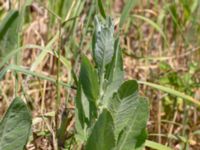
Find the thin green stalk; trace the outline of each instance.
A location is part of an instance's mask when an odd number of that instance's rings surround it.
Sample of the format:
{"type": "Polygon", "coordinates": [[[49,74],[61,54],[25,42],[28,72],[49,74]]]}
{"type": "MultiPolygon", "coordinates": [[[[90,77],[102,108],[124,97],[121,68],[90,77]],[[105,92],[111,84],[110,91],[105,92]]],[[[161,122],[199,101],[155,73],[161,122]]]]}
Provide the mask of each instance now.
{"type": "Polygon", "coordinates": [[[187,140],[186,142],[182,142],[183,147],[186,147],[187,143],[188,139],[186,131],[187,127],[187,123],[188,119],[187,120],[188,116],[188,107],[186,103],[184,101],[183,103],[184,107],[183,105],[184,110],[183,117],[182,125],[183,123],[182,136],[186,138],[187,140]]]}
{"type": "MultiPolygon", "coordinates": [[[[62,22],[62,25],[64,25],[73,19],[73,25],[71,30],[69,31],[71,32],[73,37],[72,39],[74,39],[75,34],[76,30],[77,22],[77,18],[78,18],[80,14],[80,9],[81,11],[83,7],[81,6],[86,2],[82,2],[78,1],[74,7],[75,11],[74,9],[75,14],[72,14],[71,10],[69,13],[70,14],[66,16],[69,16],[65,19],[64,24],[62,22]],[[70,15],[72,16],[76,16],[75,17],[71,17],[70,19],[70,15]]],[[[65,105],[67,109],[68,102],[70,97],[71,89],[69,89],[68,88],[67,93],[65,104],[65,105]]],[[[72,84],[73,84],[73,81],[71,80],[71,76],[68,76],[68,80],[69,82],[67,83],[72,84]]],[[[73,68],[77,69],[75,68],[77,68],[78,61],[76,60],[73,68]]],[[[72,6],[71,8],[73,8],[72,6]]],[[[69,73],[70,75],[70,72],[69,73]]]]}
{"type": "Polygon", "coordinates": [[[69,110],[66,109],[68,108],[65,108],[63,113],[62,114],[62,121],[60,127],[57,132],[58,144],[58,146],[64,146],[64,145],[66,138],[66,130],[70,122],[70,118],[68,117],[69,115],[69,110]]]}
{"type": "MultiPolygon", "coordinates": [[[[19,88],[18,82],[19,83],[18,81],[19,75],[19,74],[15,72],[14,71],[15,81],[15,97],[17,97],[17,92],[19,88]]],[[[20,51],[15,55],[14,59],[14,63],[17,65],[19,65],[20,55],[20,51]]],[[[17,41],[17,48],[19,48],[20,42],[19,38],[20,40],[20,33],[16,36],[18,36],[17,41]]],[[[18,3],[18,10],[20,10],[21,6],[21,1],[19,0],[18,3]]],[[[19,23],[17,28],[18,32],[20,28],[19,25],[19,23]]],[[[20,14],[21,16],[21,13],[20,14]]]]}
{"type": "Polygon", "coordinates": [[[59,83],[60,79],[60,73],[61,65],[60,61],[61,55],[62,42],[61,35],[61,29],[62,23],[60,19],[59,21],[59,37],[58,50],[58,54],[57,65],[57,69],[56,84],[56,96],[57,94],[56,103],[56,110],[58,111],[61,101],[60,90],[60,81],[59,83]]]}
{"type": "MultiPolygon", "coordinates": [[[[78,50],[74,52],[74,54],[75,62],[73,66],[73,70],[76,72],[78,69],[79,62],[80,58],[81,52],[83,45],[87,30],[88,30],[89,24],[91,20],[92,16],[93,12],[94,14],[95,8],[95,0],[94,3],[93,1],[89,10],[87,20],[83,28],[83,31],[81,35],[79,45],[78,50]]],[[[67,104],[69,99],[70,88],[67,93],[68,93],[66,100],[66,103],[64,104],[67,104]]],[[[78,22],[75,19],[80,15],[78,12],[76,15],[76,17],[71,17],[74,18],[75,22],[78,22]]],[[[73,34],[75,34],[76,28],[75,29],[76,23],[74,23],[75,24],[73,29],[71,30],[73,30],[73,34]]],[[[68,19],[67,21],[65,20],[62,25],[66,24],[69,21],[68,20],[70,21],[71,19],[68,19]]],[[[85,5],[83,4],[79,4],[79,5],[78,9],[81,5],[85,5]]],[[[74,82],[70,81],[72,82],[68,82],[72,84],[74,82]]]]}
{"type": "MultiPolygon", "coordinates": [[[[104,76],[104,68],[101,68],[100,75],[100,99],[102,97],[104,92],[103,88],[104,76]]],[[[104,64],[103,65],[104,67],[104,64]]]]}

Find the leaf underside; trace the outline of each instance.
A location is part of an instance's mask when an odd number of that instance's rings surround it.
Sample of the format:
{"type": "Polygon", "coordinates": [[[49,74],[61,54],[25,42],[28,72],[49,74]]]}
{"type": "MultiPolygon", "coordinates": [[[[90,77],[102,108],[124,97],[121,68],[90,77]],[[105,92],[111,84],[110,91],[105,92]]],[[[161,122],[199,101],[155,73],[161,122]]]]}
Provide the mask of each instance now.
{"type": "Polygon", "coordinates": [[[120,87],[117,93],[115,93],[113,97],[110,101],[108,107],[113,117],[115,128],[115,136],[117,140],[118,138],[116,149],[119,150],[127,150],[135,148],[137,148],[139,144],[141,146],[145,142],[146,136],[142,136],[141,134],[145,129],[148,117],[148,103],[146,99],[139,96],[138,93],[138,87],[137,82],[133,80],[129,80],[129,81],[124,82],[120,87]]]}
{"type": "Polygon", "coordinates": [[[106,23],[105,25],[100,23],[98,19],[96,18],[95,17],[96,21],[96,29],[94,37],[93,55],[95,61],[98,68],[100,72],[105,71],[105,66],[112,61],[112,59],[114,52],[114,26],[111,18],[107,18],[106,23]]]}

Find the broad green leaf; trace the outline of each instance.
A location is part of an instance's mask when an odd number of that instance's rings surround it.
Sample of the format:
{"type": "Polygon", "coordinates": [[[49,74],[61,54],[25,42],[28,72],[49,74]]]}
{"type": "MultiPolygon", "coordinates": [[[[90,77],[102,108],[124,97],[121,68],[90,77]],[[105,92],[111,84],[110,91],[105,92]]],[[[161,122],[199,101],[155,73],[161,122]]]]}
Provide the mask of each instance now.
{"type": "Polygon", "coordinates": [[[0,123],[0,150],[23,150],[25,145],[26,145],[30,132],[31,129],[32,119],[31,115],[25,103],[19,98],[15,98],[8,109],[4,117],[0,123]]]}
{"type": "Polygon", "coordinates": [[[148,136],[146,128],[145,127],[137,138],[137,144],[136,142],[135,150],[144,150],[145,144],[145,142],[148,136]]]}
{"type": "Polygon", "coordinates": [[[105,109],[104,109],[102,113],[100,115],[92,131],[91,135],[90,135],[86,144],[86,150],[109,150],[113,149],[115,145],[114,130],[114,126],[112,117],[109,111],[105,109]]]}
{"type": "Polygon", "coordinates": [[[137,0],[127,0],[127,1],[123,9],[122,14],[120,18],[119,28],[120,27],[121,28],[125,22],[125,21],[127,18],[129,14],[129,13],[137,3],[139,1],[137,0]]]}
{"type": "Polygon", "coordinates": [[[109,100],[112,96],[114,92],[116,92],[122,83],[124,78],[123,64],[121,50],[119,46],[119,40],[118,38],[115,42],[115,51],[114,53],[112,62],[108,65],[108,67],[106,71],[106,77],[108,86],[106,88],[103,99],[104,102],[102,103],[107,106],[108,99],[109,100]]]}
{"type": "Polygon", "coordinates": [[[85,114],[85,120],[89,120],[90,116],[90,100],[89,102],[83,91],[82,89],[81,93],[81,97],[83,108],[83,110],[85,114]]]}
{"type": "Polygon", "coordinates": [[[75,126],[76,132],[75,137],[77,142],[80,143],[84,143],[87,139],[86,128],[83,128],[78,117],[78,113],[76,108],[75,111],[75,126]]]}
{"type": "Polygon", "coordinates": [[[0,57],[2,57],[6,55],[8,53],[13,49],[16,48],[18,41],[18,28],[19,16],[19,12],[14,10],[12,10],[8,12],[8,13],[0,23],[0,57]]]}
{"type": "Polygon", "coordinates": [[[132,95],[137,95],[138,93],[137,94],[138,90],[138,85],[137,81],[133,80],[127,80],[129,81],[125,81],[120,87],[118,91],[120,99],[125,98],[131,95],[134,96],[132,95]]]}
{"type": "Polygon", "coordinates": [[[114,26],[112,21],[111,18],[107,18],[105,24],[101,24],[98,19],[97,16],[95,19],[96,23],[96,27],[95,34],[93,40],[93,56],[97,66],[100,72],[100,75],[102,75],[105,70],[105,66],[111,62],[112,61],[112,57],[114,53],[114,26]]]}
{"type": "MultiPolygon", "coordinates": [[[[87,138],[87,128],[92,120],[90,115],[91,111],[96,111],[96,108],[95,110],[91,110],[90,107],[90,103],[86,97],[82,89],[82,87],[80,91],[79,89],[80,87],[78,87],[77,92],[76,98],[75,101],[76,101],[75,116],[76,122],[75,120],[76,134],[76,139],[81,142],[81,143],[86,142],[87,138]]],[[[80,86],[80,82],[79,85],[80,86]]]]}
{"type": "Polygon", "coordinates": [[[88,101],[96,102],[97,98],[98,100],[99,94],[99,88],[98,77],[95,69],[90,62],[86,56],[83,56],[82,59],[80,74],[80,81],[83,88],[83,90],[85,94],[85,96],[90,100],[88,101]]]}
{"type": "Polygon", "coordinates": [[[96,107],[94,107],[90,106],[94,103],[89,102],[87,98],[85,96],[84,92],[82,90],[80,82],[79,83],[75,100],[75,104],[76,106],[75,110],[76,126],[77,135],[76,136],[79,140],[83,142],[86,141],[87,137],[86,129],[92,122],[96,117],[96,107]]]}
{"type": "Polygon", "coordinates": [[[115,132],[116,138],[122,130],[126,127],[129,122],[130,119],[132,119],[132,113],[136,108],[136,106],[138,102],[138,87],[137,82],[133,80],[130,80],[123,83],[118,90],[118,92],[114,94],[113,98],[109,101],[108,107],[110,111],[113,116],[114,121],[116,129],[115,132]]]}
{"type": "Polygon", "coordinates": [[[106,18],[106,14],[103,7],[102,0],[98,0],[98,6],[101,14],[104,19],[106,18]]]}
{"type": "Polygon", "coordinates": [[[82,92],[81,85],[82,84],[78,83],[78,87],[76,96],[75,101],[75,106],[77,107],[75,107],[77,114],[76,114],[78,118],[78,120],[80,123],[82,128],[84,128],[85,116],[84,109],[83,111],[82,96],[82,92]]]}
{"type": "Polygon", "coordinates": [[[120,87],[117,93],[114,94],[113,98],[109,101],[109,105],[108,107],[111,112],[112,115],[114,120],[115,130],[115,136],[118,140],[116,148],[118,150],[127,150],[136,148],[141,145],[143,145],[141,141],[145,141],[146,136],[142,136],[141,133],[143,133],[146,126],[147,121],[148,117],[148,104],[146,99],[138,96],[138,86],[137,82],[133,80],[129,80],[129,81],[124,82],[120,87]]]}
{"type": "MultiPolygon", "coordinates": [[[[134,106],[135,108],[132,113],[132,117],[130,119],[128,123],[127,121],[127,125],[123,130],[121,136],[118,140],[119,140],[117,145],[118,149],[119,150],[129,150],[132,148],[138,148],[138,142],[145,141],[146,137],[145,135],[142,140],[141,137],[142,139],[141,135],[143,131],[146,127],[147,122],[149,113],[148,112],[149,110],[148,105],[148,101],[144,98],[140,97],[138,100],[137,104],[134,104],[137,106],[134,106]]],[[[142,145],[142,143],[139,144],[142,145]]]]}

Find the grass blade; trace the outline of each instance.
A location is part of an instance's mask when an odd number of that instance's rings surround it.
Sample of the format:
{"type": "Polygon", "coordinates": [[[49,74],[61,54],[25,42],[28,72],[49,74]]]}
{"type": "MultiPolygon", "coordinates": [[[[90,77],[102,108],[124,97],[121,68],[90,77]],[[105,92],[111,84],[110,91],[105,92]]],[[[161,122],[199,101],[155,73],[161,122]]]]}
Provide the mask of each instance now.
{"type": "Polygon", "coordinates": [[[140,15],[133,15],[133,17],[140,19],[146,22],[152,26],[154,28],[160,33],[167,44],[169,45],[167,39],[166,35],[165,34],[159,25],[153,21],[148,18],[145,17],[140,15]]]}
{"type": "Polygon", "coordinates": [[[146,140],[145,145],[147,147],[152,148],[150,149],[161,150],[172,150],[172,149],[166,146],[152,141],[148,140],[146,140]]]}
{"type": "Polygon", "coordinates": [[[104,10],[103,5],[101,0],[98,0],[98,4],[99,10],[103,18],[106,19],[106,14],[104,10]]]}
{"type": "MultiPolygon", "coordinates": [[[[41,79],[49,81],[53,83],[56,83],[56,79],[55,79],[51,77],[46,76],[46,75],[34,72],[24,68],[24,67],[17,66],[17,65],[12,64],[8,66],[3,69],[0,73],[0,80],[2,80],[2,79],[7,72],[7,71],[11,70],[9,71],[14,71],[22,73],[26,75],[29,75],[40,78],[41,79]]],[[[65,83],[60,81],[60,85],[61,85],[68,88],[73,88],[73,87],[65,83]]]]}
{"type": "Polygon", "coordinates": [[[11,10],[5,17],[6,18],[2,20],[0,26],[0,41],[2,39],[12,24],[18,16],[19,12],[18,14],[18,11],[11,10]]]}
{"type": "Polygon", "coordinates": [[[52,49],[51,48],[53,44],[57,39],[58,38],[58,34],[56,34],[52,40],[48,43],[46,47],[44,47],[44,48],[38,56],[36,60],[35,60],[31,66],[30,70],[32,70],[32,71],[36,69],[36,67],[40,64],[47,54],[48,53],[48,49],[52,49]]]}
{"type": "Polygon", "coordinates": [[[126,18],[128,17],[129,13],[133,7],[137,4],[138,1],[136,0],[128,0],[128,1],[124,7],[122,13],[120,20],[119,27],[121,28],[125,22],[126,18]]]}
{"type": "MultiPolygon", "coordinates": [[[[58,58],[58,56],[57,52],[52,52],[51,50],[47,49],[44,47],[38,45],[34,45],[30,44],[31,45],[26,45],[18,48],[12,51],[3,58],[0,62],[1,62],[0,64],[0,68],[4,66],[2,65],[4,65],[14,56],[20,51],[26,49],[24,50],[33,49],[37,49],[41,50],[46,51],[50,54],[53,55],[58,58]]],[[[68,62],[65,57],[61,56],[60,59],[60,60],[63,64],[65,67],[70,68],[69,60],[68,62]]]]}
{"type": "Polygon", "coordinates": [[[198,106],[199,108],[200,106],[200,101],[197,100],[190,96],[180,92],[168,87],[165,87],[161,85],[156,84],[143,81],[138,81],[139,84],[143,84],[144,85],[149,86],[162,91],[173,95],[179,97],[180,97],[188,101],[189,102],[190,102],[198,106]]]}

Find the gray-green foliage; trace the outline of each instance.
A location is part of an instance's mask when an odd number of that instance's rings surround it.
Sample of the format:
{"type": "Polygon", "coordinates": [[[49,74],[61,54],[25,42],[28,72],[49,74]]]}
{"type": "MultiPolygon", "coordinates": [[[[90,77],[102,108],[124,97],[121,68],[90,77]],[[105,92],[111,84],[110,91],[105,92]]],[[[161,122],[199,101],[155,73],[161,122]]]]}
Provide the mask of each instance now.
{"type": "Polygon", "coordinates": [[[96,26],[93,43],[93,57],[96,67],[88,60],[86,56],[82,57],[81,69],[78,84],[77,95],[75,100],[76,108],[76,128],[77,132],[76,137],[81,143],[85,143],[85,149],[88,150],[129,150],[131,149],[136,150],[143,149],[146,138],[147,138],[146,125],[149,113],[148,104],[147,100],[139,95],[137,82],[134,80],[124,81],[124,76],[122,56],[121,50],[119,44],[119,38],[114,38],[114,26],[111,18],[107,18],[104,25],[96,18],[96,26]]]}
{"type": "Polygon", "coordinates": [[[100,73],[104,73],[102,72],[105,71],[105,66],[109,63],[111,62],[114,51],[114,40],[113,36],[114,32],[114,26],[112,21],[111,18],[109,18],[106,20],[106,24],[101,24],[97,18],[95,18],[96,27],[93,44],[93,56],[98,68],[100,72],[100,73]]]}
{"type": "Polygon", "coordinates": [[[93,130],[87,141],[86,145],[86,149],[89,150],[93,150],[91,149],[98,150],[112,150],[110,149],[114,148],[115,144],[114,129],[114,125],[112,117],[110,113],[107,109],[104,109],[100,115],[97,121],[94,126],[93,130]]]}
{"type": "Polygon", "coordinates": [[[30,132],[31,129],[32,119],[31,115],[25,103],[19,98],[15,98],[8,109],[3,119],[1,120],[0,125],[0,150],[23,150],[25,145],[26,145],[30,132]]]}
{"type": "Polygon", "coordinates": [[[106,105],[107,105],[108,99],[110,99],[112,97],[113,93],[117,91],[119,86],[121,85],[124,79],[123,63],[121,51],[119,47],[119,38],[115,40],[114,53],[114,54],[113,58],[111,62],[108,66],[106,72],[105,78],[107,82],[107,87],[105,89],[103,97],[103,104],[106,105]]]}

